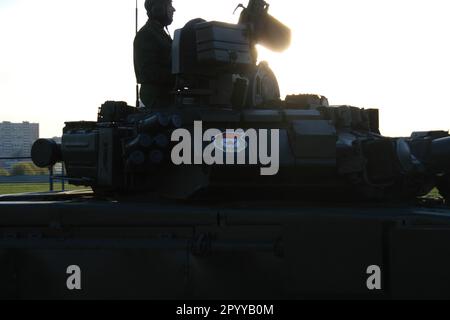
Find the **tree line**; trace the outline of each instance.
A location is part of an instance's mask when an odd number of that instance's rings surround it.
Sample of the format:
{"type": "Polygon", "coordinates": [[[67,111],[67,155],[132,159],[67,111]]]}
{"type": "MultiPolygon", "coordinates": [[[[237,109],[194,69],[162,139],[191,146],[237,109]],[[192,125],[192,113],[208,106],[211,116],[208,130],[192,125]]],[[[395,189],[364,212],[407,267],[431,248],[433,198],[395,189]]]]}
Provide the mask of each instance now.
{"type": "Polygon", "coordinates": [[[36,166],[31,162],[20,162],[13,165],[9,171],[5,168],[0,167],[0,176],[21,176],[28,175],[33,176],[44,175],[48,175],[50,171],[46,168],[40,168],[36,166]]]}

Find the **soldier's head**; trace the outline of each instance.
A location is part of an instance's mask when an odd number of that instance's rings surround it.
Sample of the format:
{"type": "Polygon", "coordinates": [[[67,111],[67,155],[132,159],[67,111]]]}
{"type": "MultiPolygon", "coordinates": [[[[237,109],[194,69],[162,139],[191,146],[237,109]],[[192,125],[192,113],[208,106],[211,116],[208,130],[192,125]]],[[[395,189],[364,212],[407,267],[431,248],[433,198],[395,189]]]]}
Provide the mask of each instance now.
{"type": "Polygon", "coordinates": [[[172,4],[172,0],[145,0],[145,9],[147,10],[147,14],[149,18],[155,20],[159,22],[164,26],[170,25],[173,21],[174,12],[176,11],[172,4]]]}

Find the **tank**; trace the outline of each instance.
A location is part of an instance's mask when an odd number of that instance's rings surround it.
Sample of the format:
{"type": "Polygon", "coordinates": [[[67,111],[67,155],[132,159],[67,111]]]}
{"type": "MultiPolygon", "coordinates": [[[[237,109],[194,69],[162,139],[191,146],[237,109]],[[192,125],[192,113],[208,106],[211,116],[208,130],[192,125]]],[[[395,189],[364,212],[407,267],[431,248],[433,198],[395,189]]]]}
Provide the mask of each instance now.
{"type": "Polygon", "coordinates": [[[282,99],[276,77],[266,62],[257,63],[256,43],[281,52],[290,44],[290,29],[268,14],[269,5],[262,0],[251,0],[236,25],[196,19],[175,32],[172,58],[176,84],[173,90],[173,104],[152,110],[130,106],[126,102],[107,101],[99,109],[97,122],[66,122],[61,144],[45,139],[36,141],[31,151],[35,165],[47,167],[63,161],[71,184],[90,187],[95,191],[28,194],[0,197],[0,283],[4,284],[0,298],[45,299],[229,299],[424,299],[450,298],[450,207],[450,136],[446,131],[415,132],[408,137],[386,137],[380,134],[379,111],[348,106],[330,106],[325,95],[294,94],[282,99]],[[73,267],[79,268],[82,289],[70,288],[73,267]],[[437,187],[446,202],[420,198],[437,187]]]}
{"type": "Polygon", "coordinates": [[[129,194],[150,194],[177,199],[201,198],[211,199],[224,194],[235,197],[270,199],[308,199],[318,197],[322,200],[411,200],[426,195],[435,188],[450,202],[450,136],[446,131],[414,132],[410,137],[392,138],[380,135],[379,110],[346,106],[330,106],[326,97],[319,95],[289,95],[282,101],[276,77],[266,62],[257,63],[256,44],[261,44],[273,50],[282,51],[290,44],[290,29],[268,14],[269,5],[263,1],[250,1],[248,7],[242,11],[238,25],[214,21],[194,20],[175,32],[172,56],[176,85],[173,91],[173,104],[152,110],[132,107],[123,102],[107,101],[99,110],[97,122],[69,122],[65,125],[61,146],[49,140],[38,140],[33,147],[32,156],[35,164],[41,167],[51,166],[60,161],[64,162],[68,179],[72,184],[92,187],[96,194],[124,195],[129,194]]]}

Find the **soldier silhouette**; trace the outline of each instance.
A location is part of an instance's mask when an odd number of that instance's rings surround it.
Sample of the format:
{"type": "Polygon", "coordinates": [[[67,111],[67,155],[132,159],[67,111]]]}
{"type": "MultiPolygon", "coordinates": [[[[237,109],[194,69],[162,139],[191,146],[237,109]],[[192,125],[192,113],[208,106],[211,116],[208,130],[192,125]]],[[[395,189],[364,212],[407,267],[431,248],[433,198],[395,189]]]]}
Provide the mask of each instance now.
{"type": "Polygon", "coordinates": [[[150,109],[155,108],[167,107],[171,103],[170,90],[173,90],[175,79],[171,72],[171,54],[172,40],[166,29],[173,21],[175,9],[172,5],[172,0],[145,0],[145,8],[149,18],[146,24],[140,29],[135,38],[134,43],[134,65],[137,82],[141,85],[140,94],[140,98],[145,107],[150,109]]]}

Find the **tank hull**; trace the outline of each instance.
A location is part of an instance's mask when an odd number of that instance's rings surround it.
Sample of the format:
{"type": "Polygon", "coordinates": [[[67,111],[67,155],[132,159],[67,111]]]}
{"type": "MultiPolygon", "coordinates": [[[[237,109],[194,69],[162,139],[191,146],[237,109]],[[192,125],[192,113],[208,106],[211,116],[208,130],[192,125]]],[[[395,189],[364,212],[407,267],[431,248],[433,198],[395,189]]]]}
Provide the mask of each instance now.
{"type": "Polygon", "coordinates": [[[450,298],[450,210],[439,207],[359,205],[268,204],[240,203],[225,205],[180,204],[134,200],[112,202],[67,196],[65,200],[46,198],[29,199],[25,197],[3,198],[0,202],[0,275],[2,286],[0,297],[6,299],[282,299],[348,298],[369,299],[415,299],[450,298]],[[68,290],[69,266],[78,266],[81,271],[81,290],[68,290]],[[381,273],[381,289],[368,289],[369,270],[370,266],[379,266],[381,273]]]}

